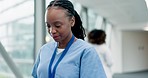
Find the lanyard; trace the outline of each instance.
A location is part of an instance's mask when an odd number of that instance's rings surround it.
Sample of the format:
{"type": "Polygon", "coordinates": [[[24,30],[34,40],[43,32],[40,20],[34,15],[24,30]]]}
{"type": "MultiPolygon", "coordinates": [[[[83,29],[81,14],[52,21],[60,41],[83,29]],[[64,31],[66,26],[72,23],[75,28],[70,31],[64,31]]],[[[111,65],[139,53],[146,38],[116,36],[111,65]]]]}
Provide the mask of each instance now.
{"type": "Polygon", "coordinates": [[[58,44],[56,47],[52,56],[49,66],[49,73],[48,71],[49,75],[48,78],[54,78],[56,70],[57,67],[60,62],[63,58],[67,52],[69,48],[72,44],[73,43],[75,38],[74,35],[73,35],[69,42],[68,43],[68,44],[60,57],[56,63],[54,67],[52,72],[51,73],[52,65],[56,55],[57,48],[58,44]]]}

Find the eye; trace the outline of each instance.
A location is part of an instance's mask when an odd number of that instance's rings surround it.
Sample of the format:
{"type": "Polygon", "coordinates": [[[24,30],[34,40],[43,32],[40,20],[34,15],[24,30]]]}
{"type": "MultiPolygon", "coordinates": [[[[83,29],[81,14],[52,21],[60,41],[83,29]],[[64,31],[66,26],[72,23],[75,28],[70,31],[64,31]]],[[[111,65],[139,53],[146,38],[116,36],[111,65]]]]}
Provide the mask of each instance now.
{"type": "Polygon", "coordinates": [[[51,27],[47,22],[46,24],[47,28],[50,28],[51,27]]]}
{"type": "Polygon", "coordinates": [[[55,22],[55,26],[58,28],[61,27],[62,24],[58,22],[56,24],[55,22]]]}

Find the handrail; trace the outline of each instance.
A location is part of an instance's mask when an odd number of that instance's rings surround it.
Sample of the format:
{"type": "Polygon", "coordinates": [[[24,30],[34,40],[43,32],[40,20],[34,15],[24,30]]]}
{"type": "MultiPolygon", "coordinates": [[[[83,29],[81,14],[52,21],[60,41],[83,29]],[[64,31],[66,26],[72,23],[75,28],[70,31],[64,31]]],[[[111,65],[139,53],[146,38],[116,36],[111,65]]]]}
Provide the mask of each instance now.
{"type": "Polygon", "coordinates": [[[14,62],[6,51],[4,47],[0,41],[0,52],[6,62],[16,77],[17,78],[23,78],[23,76],[19,70],[18,69],[14,62]]]}

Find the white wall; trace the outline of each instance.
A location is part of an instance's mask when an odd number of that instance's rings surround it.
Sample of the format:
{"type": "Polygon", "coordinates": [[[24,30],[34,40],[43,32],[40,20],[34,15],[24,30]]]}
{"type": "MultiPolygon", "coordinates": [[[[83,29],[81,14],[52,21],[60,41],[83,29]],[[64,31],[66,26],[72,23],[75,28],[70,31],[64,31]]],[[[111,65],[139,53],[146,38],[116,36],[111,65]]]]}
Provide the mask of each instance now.
{"type": "Polygon", "coordinates": [[[122,50],[123,48],[122,53],[123,51],[122,55],[123,53],[123,72],[134,72],[139,71],[148,70],[148,32],[144,31],[123,31],[122,34],[122,44],[123,42],[122,50]]]}
{"type": "Polygon", "coordinates": [[[110,47],[113,55],[114,64],[112,68],[113,73],[121,73],[134,72],[148,70],[148,32],[144,31],[123,31],[122,29],[115,27],[111,28],[114,30],[112,30],[111,39],[111,43],[110,47]]]}
{"type": "Polygon", "coordinates": [[[113,60],[114,61],[112,69],[113,73],[122,73],[122,42],[121,44],[122,35],[120,30],[114,27],[112,28],[111,41],[111,46],[110,44],[111,48],[110,46],[112,52],[113,60]]]}

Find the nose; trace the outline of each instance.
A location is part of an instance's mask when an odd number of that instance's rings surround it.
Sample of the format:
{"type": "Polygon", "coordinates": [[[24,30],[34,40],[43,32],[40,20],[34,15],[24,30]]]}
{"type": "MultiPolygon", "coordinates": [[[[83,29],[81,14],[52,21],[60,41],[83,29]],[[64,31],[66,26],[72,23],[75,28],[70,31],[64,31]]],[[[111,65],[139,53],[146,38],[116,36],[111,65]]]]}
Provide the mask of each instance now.
{"type": "Polygon", "coordinates": [[[54,27],[50,27],[50,33],[51,35],[56,33],[56,29],[54,27]]]}

